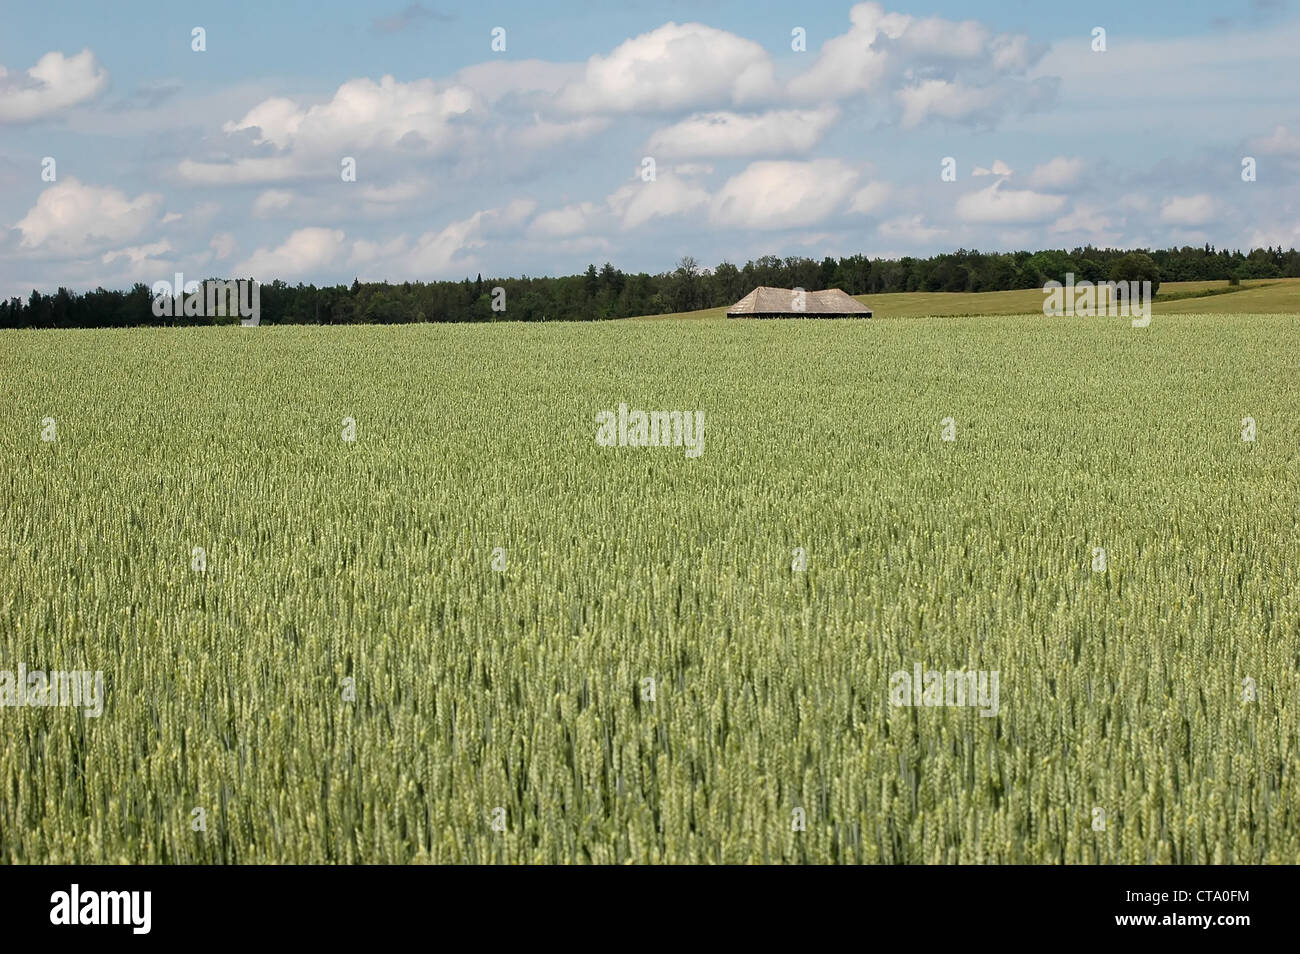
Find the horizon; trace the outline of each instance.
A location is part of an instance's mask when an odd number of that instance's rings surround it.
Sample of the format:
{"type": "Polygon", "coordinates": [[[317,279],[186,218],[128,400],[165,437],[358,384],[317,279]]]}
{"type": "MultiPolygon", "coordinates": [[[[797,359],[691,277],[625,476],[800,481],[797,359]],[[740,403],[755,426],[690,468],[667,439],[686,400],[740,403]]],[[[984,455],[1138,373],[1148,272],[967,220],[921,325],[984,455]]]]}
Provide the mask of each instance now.
{"type": "Polygon", "coordinates": [[[1022,250],[1297,247],[1300,239],[1300,81],[1289,67],[1300,39],[1300,15],[1285,2],[1095,4],[1084,14],[1012,4],[968,18],[956,2],[834,4],[812,10],[755,9],[723,0],[701,12],[679,2],[611,11],[577,0],[543,9],[492,1],[464,14],[425,2],[360,9],[342,3],[262,5],[241,1],[219,8],[180,13],[157,1],[110,10],[82,1],[12,12],[0,49],[0,297],[150,284],[179,272],[236,275],[321,286],[363,282],[448,281],[471,275],[564,277],[605,261],[630,274],[663,274],[686,254],[711,263],[793,257],[922,258],[959,249],[1022,250]]]}
{"type": "MultiPolygon", "coordinates": [[[[351,280],[324,283],[300,282],[304,287],[321,289],[350,287],[354,284],[395,286],[446,283],[459,284],[492,281],[508,281],[513,282],[543,280],[551,281],[582,278],[592,269],[600,270],[607,266],[623,275],[631,277],[668,278],[678,273],[680,262],[658,272],[633,271],[622,269],[617,263],[589,261],[581,270],[562,274],[536,274],[502,275],[478,273],[459,277],[397,281],[385,279],[362,280],[356,276],[351,280]]],[[[1185,249],[1200,250],[1198,246],[1183,246],[1175,248],[1142,248],[1078,246],[1071,248],[1018,249],[1002,252],[987,252],[976,248],[945,250],[928,256],[866,257],[871,263],[897,263],[910,259],[919,263],[930,263],[948,256],[1036,255],[1058,253],[1069,256],[1090,251],[1114,255],[1123,253],[1164,254],[1176,253],[1185,249]]],[[[717,274],[718,268],[728,264],[741,270],[768,258],[776,258],[782,263],[794,260],[819,264],[825,259],[797,256],[760,255],[743,263],[733,263],[725,259],[712,266],[698,263],[698,275],[707,277],[717,274]]],[[[126,293],[136,284],[161,285],[174,286],[174,275],[164,277],[153,283],[137,282],[130,286],[103,287],[87,289],[61,286],[52,290],[33,289],[45,297],[57,294],[60,289],[79,295],[98,290],[126,293]]],[[[296,287],[299,283],[273,278],[267,281],[234,274],[206,274],[199,278],[189,278],[184,281],[185,288],[195,283],[251,280],[262,287],[279,281],[290,287],[296,287]]],[[[1211,255],[1249,256],[1257,251],[1274,252],[1273,247],[1243,249],[1222,247],[1207,242],[1211,255]]],[[[30,305],[30,292],[26,295],[19,294],[0,297],[0,301],[16,299],[30,305]]],[[[950,292],[954,294],[981,294],[1009,290],[999,288],[976,291],[950,292]]],[[[840,256],[826,255],[838,263],[864,254],[854,253],[840,256]]],[[[1295,255],[1298,249],[1277,246],[1276,251],[1283,255],[1295,255]]],[[[1275,281],[1289,276],[1250,279],[1257,281],[1275,281]]],[[[881,293],[854,293],[855,297],[881,293]]]]}

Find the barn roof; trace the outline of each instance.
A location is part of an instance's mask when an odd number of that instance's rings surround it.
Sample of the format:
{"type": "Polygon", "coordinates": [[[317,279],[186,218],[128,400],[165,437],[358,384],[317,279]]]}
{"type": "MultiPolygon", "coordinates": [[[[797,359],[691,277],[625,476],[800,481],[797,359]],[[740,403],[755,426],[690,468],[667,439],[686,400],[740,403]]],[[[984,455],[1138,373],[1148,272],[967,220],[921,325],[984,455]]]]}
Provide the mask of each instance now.
{"type": "Polygon", "coordinates": [[[872,317],[872,311],[838,288],[819,291],[802,292],[802,309],[796,290],[759,286],[726,311],[728,317],[739,316],[785,315],[796,317],[801,315],[818,316],[853,316],[872,317]]]}

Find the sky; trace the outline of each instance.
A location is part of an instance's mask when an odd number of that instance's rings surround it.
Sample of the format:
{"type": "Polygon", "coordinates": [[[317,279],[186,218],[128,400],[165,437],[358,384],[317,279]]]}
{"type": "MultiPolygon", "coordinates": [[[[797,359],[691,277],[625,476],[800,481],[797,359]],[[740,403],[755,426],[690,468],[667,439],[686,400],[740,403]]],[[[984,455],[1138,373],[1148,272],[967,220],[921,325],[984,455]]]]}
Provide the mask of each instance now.
{"type": "Polygon", "coordinates": [[[986,251],[1045,248],[1300,245],[1300,10],[1283,0],[1057,4],[769,2],[402,2],[25,2],[0,0],[0,295],[105,287],[219,276],[323,283],[574,274],[608,261],[628,271],[665,272],[688,254],[707,266],[770,255],[896,257],[975,248],[986,251]]]}

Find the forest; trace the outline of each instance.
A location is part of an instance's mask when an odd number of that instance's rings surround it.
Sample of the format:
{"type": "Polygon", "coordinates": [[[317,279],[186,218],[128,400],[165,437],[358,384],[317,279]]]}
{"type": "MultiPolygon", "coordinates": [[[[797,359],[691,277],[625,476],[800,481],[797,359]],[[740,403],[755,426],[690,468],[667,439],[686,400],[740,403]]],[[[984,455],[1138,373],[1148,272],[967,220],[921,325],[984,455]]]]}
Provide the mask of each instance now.
{"type": "MultiPolygon", "coordinates": [[[[325,286],[277,281],[261,285],[261,322],[267,324],[394,324],[418,322],[597,320],[682,312],[733,304],[756,286],[820,289],[838,287],[853,295],[911,292],[973,292],[1035,288],[1072,272],[1077,280],[1148,280],[1169,282],[1300,277],[1300,251],[1269,248],[1231,251],[1207,246],[1160,250],[1078,249],[995,253],[961,250],[925,258],[882,259],[859,254],[838,259],[764,256],[739,266],[725,261],[710,269],[687,256],[673,270],[655,274],[625,272],[609,263],[589,266],[583,274],[559,277],[469,278],[459,281],[377,283],[325,286]]],[[[120,327],[234,322],[234,318],[155,317],[150,286],[139,282],[128,290],[33,292],[25,302],[19,297],[0,302],[0,328],[120,327]]]]}

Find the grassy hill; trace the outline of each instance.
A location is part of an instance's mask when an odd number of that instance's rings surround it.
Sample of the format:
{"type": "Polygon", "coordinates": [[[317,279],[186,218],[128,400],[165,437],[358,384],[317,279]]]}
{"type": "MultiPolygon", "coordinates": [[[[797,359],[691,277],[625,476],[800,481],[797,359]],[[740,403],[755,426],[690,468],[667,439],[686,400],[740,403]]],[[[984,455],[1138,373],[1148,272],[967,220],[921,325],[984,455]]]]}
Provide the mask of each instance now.
{"type": "MultiPolygon", "coordinates": [[[[1191,314],[1300,313],[1300,278],[1245,281],[1239,286],[1229,286],[1226,281],[1172,282],[1162,284],[1153,307],[1154,313],[1186,313],[1191,314]]],[[[1041,313],[1044,299],[1041,289],[974,293],[943,293],[921,292],[854,296],[873,309],[875,318],[1006,315],[1041,313]]],[[[725,319],[726,307],[691,312],[649,316],[628,320],[693,319],[725,319]]]]}

